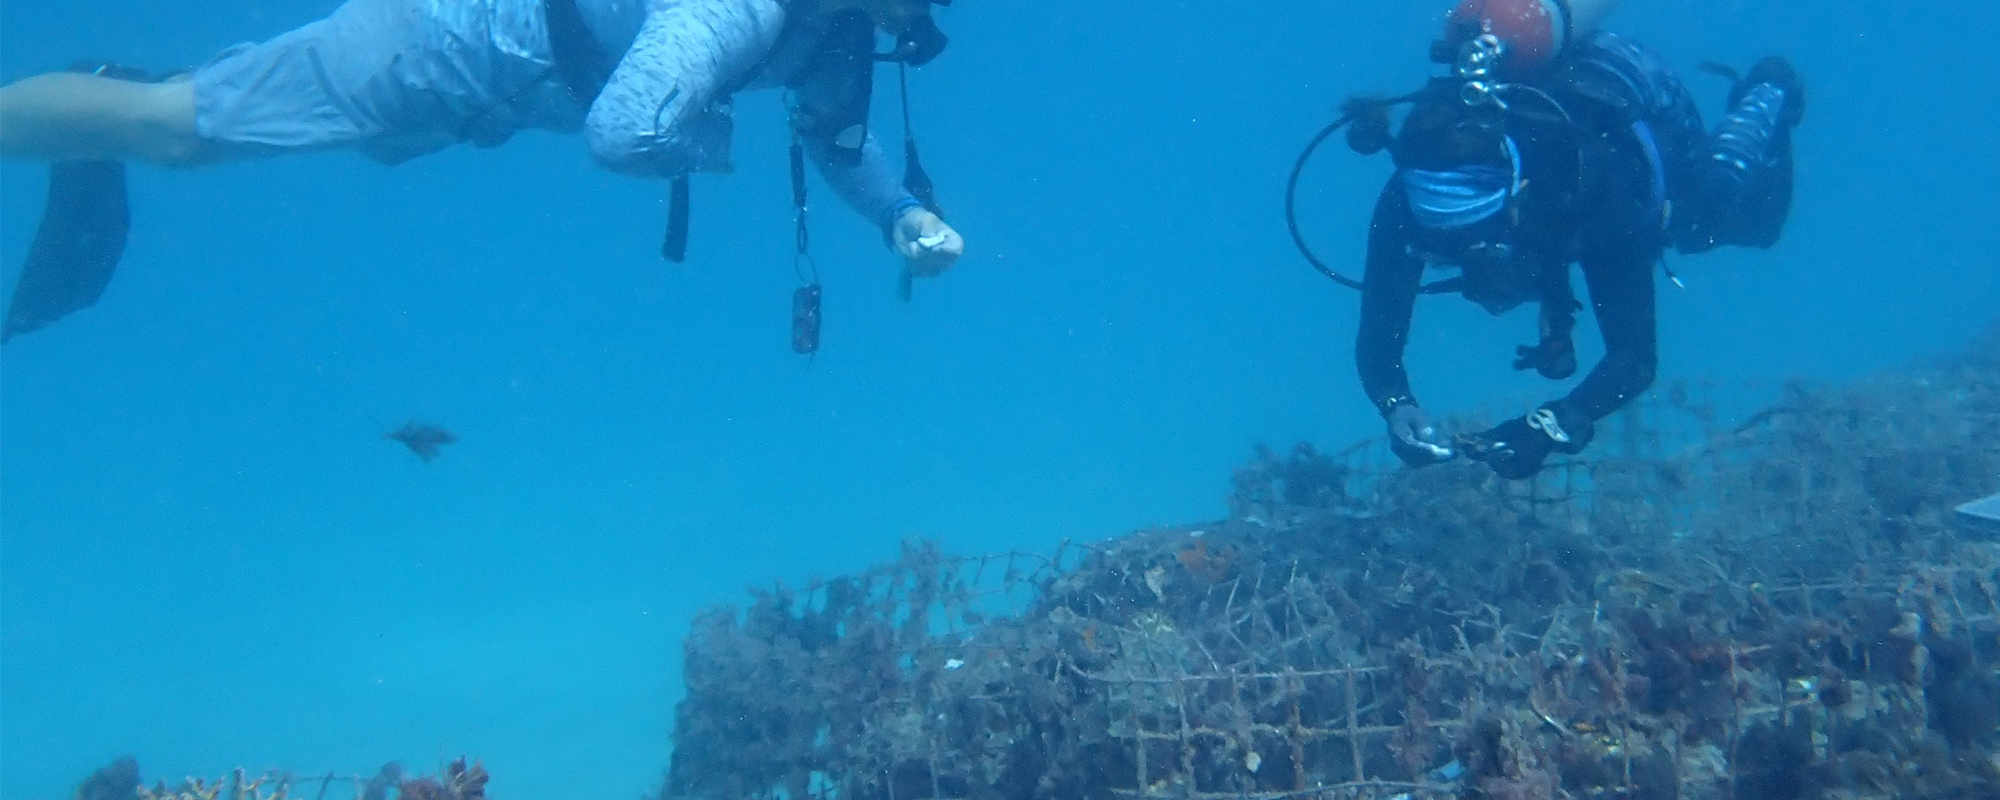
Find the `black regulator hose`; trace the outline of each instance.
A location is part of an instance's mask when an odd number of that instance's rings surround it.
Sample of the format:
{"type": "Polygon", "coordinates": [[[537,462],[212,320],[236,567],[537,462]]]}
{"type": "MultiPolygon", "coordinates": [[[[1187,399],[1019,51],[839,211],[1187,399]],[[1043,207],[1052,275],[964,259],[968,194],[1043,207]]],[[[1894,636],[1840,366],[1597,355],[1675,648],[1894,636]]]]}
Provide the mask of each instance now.
{"type": "Polygon", "coordinates": [[[1358,290],[1362,288],[1362,282],[1342,274],[1329,266],[1317,256],[1303,238],[1296,217],[1296,191],[1303,170],[1323,142],[1355,120],[1353,114],[1349,113],[1342,116],[1316,134],[1301,153],[1290,174],[1285,195],[1285,218],[1292,239],[1299,252],[1316,270],[1328,278],[1342,285],[1358,290]]]}

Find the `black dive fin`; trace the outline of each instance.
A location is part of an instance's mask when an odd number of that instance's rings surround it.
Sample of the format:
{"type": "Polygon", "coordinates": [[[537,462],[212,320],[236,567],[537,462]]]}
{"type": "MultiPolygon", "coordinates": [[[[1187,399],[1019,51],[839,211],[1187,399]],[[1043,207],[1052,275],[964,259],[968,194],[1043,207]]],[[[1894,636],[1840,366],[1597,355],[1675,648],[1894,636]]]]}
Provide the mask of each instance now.
{"type": "Polygon", "coordinates": [[[119,161],[64,161],[51,164],[47,204],[0,332],[0,342],[41,328],[97,302],[108,284],[124,252],[130,225],[125,166],[119,161]]]}

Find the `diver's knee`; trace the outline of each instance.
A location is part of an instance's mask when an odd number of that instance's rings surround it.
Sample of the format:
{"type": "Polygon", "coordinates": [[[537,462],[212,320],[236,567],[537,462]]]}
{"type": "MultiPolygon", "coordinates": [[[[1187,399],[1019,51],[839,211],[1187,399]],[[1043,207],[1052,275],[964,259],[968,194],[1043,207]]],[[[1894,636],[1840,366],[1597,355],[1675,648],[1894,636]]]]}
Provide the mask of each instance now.
{"type": "Polygon", "coordinates": [[[146,160],[169,167],[187,167],[198,166],[213,160],[213,148],[199,135],[193,82],[185,80],[146,85],[133,118],[136,128],[132,147],[146,160]]]}
{"type": "Polygon", "coordinates": [[[147,162],[170,168],[193,168],[209,165],[222,160],[217,148],[211,143],[192,133],[172,132],[154,137],[147,145],[142,157],[147,162]]]}

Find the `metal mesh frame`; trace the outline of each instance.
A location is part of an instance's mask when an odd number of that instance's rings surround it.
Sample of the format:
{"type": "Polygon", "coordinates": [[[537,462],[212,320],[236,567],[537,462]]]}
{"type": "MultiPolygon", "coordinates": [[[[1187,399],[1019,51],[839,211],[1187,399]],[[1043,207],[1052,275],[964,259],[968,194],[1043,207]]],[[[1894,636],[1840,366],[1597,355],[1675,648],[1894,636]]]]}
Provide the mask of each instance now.
{"type": "Polygon", "coordinates": [[[1519,484],[1496,480],[1472,464],[1406,472],[1372,444],[1335,454],[1262,452],[1234,478],[1230,519],[1030,554],[951,558],[929,543],[909,543],[899,561],[860,575],[761,592],[745,610],[712,609],[690,634],[667,798],[921,800],[1041,797],[1239,799],[1554,798],[1978,797],[2000,791],[2000,707],[2000,673],[2000,547],[1953,534],[1951,505],[2000,485],[2000,346],[1988,346],[1962,361],[1832,389],[1792,385],[1764,391],[1673,385],[1606,424],[1592,453],[1519,484]]]}

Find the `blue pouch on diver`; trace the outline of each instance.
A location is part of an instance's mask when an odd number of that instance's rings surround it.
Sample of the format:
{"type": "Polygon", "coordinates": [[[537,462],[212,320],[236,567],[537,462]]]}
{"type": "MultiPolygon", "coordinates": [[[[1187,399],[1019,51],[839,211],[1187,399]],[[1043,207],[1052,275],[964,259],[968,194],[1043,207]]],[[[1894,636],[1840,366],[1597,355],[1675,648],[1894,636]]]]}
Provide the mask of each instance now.
{"type": "Polygon", "coordinates": [[[123,256],[130,225],[125,165],[117,161],[64,161],[51,164],[47,203],[0,331],[0,342],[45,327],[74,312],[87,308],[99,300],[123,256]]]}

